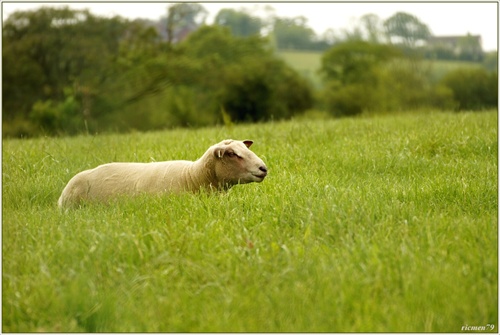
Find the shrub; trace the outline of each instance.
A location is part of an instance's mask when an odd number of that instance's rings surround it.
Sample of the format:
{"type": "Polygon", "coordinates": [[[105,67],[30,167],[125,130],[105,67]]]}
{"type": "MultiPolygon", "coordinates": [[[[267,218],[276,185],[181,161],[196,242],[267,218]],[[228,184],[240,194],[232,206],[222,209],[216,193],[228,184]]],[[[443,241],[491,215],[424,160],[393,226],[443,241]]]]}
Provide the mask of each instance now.
{"type": "Polygon", "coordinates": [[[219,117],[222,109],[235,121],[263,121],[271,119],[287,118],[303,111],[312,106],[312,90],[309,84],[294,71],[282,61],[277,59],[268,47],[267,40],[257,36],[245,37],[234,37],[227,28],[215,26],[211,27],[206,26],[191,34],[182,46],[185,56],[196,60],[202,64],[203,71],[199,73],[199,78],[191,85],[200,91],[213,92],[211,97],[205,97],[204,105],[200,106],[205,114],[207,107],[211,109],[213,114],[219,117]]]}
{"type": "Polygon", "coordinates": [[[324,55],[321,70],[326,80],[325,89],[322,98],[328,110],[335,116],[346,115],[356,115],[365,111],[378,112],[421,109],[430,107],[443,109],[452,108],[455,104],[450,88],[440,84],[434,84],[431,79],[431,72],[419,58],[403,56],[398,50],[390,46],[373,44],[361,41],[350,41],[334,47],[324,55]]]}
{"type": "Polygon", "coordinates": [[[36,132],[52,135],[62,132],[72,134],[82,130],[85,127],[82,116],[83,113],[81,104],[74,95],[71,89],[64,89],[65,99],[62,101],[55,101],[50,99],[46,100],[38,100],[33,105],[29,115],[29,121],[37,128],[36,132]]]}
{"type": "Polygon", "coordinates": [[[363,85],[359,84],[354,84],[343,86],[334,82],[330,82],[325,89],[323,96],[327,110],[334,116],[353,116],[362,113],[369,105],[369,93],[363,85]]]}
{"type": "Polygon", "coordinates": [[[456,103],[456,109],[461,110],[479,110],[491,107],[496,107],[498,103],[498,76],[497,72],[489,73],[484,69],[476,69],[462,68],[450,72],[442,79],[441,83],[453,92],[453,97],[456,103]]]}
{"type": "Polygon", "coordinates": [[[326,83],[326,88],[323,94],[323,98],[329,111],[336,116],[345,115],[355,115],[367,110],[378,110],[385,107],[384,80],[384,65],[400,54],[398,50],[391,46],[375,44],[357,40],[347,42],[334,46],[324,54],[320,71],[324,76],[326,83]]]}
{"type": "Polygon", "coordinates": [[[271,119],[279,119],[288,118],[311,107],[312,103],[312,92],[310,86],[294,71],[289,68],[281,61],[273,59],[257,60],[248,59],[242,63],[227,68],[223,86],[220,95],[220,103],[234,121],[265,121],[271,119]]]}

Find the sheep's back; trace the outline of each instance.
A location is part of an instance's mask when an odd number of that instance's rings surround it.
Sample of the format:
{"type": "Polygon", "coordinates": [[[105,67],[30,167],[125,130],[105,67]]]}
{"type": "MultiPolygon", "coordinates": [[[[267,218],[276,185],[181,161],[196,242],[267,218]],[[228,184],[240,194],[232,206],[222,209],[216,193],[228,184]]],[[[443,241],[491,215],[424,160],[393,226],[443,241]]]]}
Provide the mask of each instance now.
{"type": "Polygon", "coordinates": [[[124,193],[147,193],[172,192],[179,191],[185,183],[184,172],[192,163],[188,161],[167,161],[165,162],[139,163],[111,163],[102,165],[88,171],[85,178],[94,187],[90,191],[97,196],[124,193]]]}

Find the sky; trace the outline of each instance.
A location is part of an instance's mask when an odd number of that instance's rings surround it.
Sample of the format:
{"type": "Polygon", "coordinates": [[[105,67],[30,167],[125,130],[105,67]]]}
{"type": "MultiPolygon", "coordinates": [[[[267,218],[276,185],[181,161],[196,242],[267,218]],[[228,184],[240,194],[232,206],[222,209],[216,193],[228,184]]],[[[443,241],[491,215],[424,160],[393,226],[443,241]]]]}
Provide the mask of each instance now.
{"type": "MultiPolygon", "coordinates": [[[[320,35],[330,28],[339,33],[342,29],[349,29],[362,16],[366,14],[377,14],[383,21],[397,12],[406,12],[417,17],[430,28],[432,34],[436,36],[453,35],[481,35],[484,51],[498,50],[498,8],[500,4],[496,1],[474,2],[350,2],[226,2],[206,2],[200,1],[200,3],[209,13],[206,23],[211,24],[218,11],[223,8],[246,9],[253,10],[257,16],[266,16],[265,6],[271,6],[274,10],[274,14],[279,17],[292,17],[303,16],[307,18],[307,25],[320,35]]],[[[15,10],[31,10],[43,6],[61,6],[68,5],[72,8],[79,9],[88,8],[92,14],[106,16],[118,15],[129,19],[144,18],[156,20],[161,16],[165,15],[169,3],[165,2],[69,2],[16,2],[2,1],[2,17],[4,21],[15,10]]]]}

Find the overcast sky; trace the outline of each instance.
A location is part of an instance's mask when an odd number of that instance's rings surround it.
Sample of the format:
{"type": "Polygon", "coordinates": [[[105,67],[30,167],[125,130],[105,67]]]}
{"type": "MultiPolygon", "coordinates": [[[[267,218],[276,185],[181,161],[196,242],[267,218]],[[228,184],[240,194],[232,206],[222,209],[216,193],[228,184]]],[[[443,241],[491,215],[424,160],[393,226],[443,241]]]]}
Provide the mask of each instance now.
{"type": "MultiPolygon", "coordinates": [[[[413,14],[429,27],[433,35],[464,35],[468,33],[482,36],[483,49],[487,51],[498,50],[498,2],[492,1],[490,2],[471,2],[467,3],[447,2],[434,3],[414,2],[392,2],[376,3],[372,2],[342,3],[336,2],[322,3],[300,2],[286,2],[278,3],[252,2],[242,3],[232,2],[220,3],[199,2],[210,12],[206,23],[211,24],[218,11],[223,8],[242,8],[253,9],[257,15],[265,15],[264,6],[271,6],[278,17],[288,17],[305,16],[308,20],[308,25],[320,35],[330,28],[337,32],[350,27],[360,17],[368,13],[377,14],[383,21],[399,11],[413,14]]],[[[3,1],[2,6],[2,16],[4,20],[15,10],[30,10],[43,6],[61,6],[68,5],[72,8],[77,9],[88,8],[92,14],[107,16],[119,15],[128,19],[141,18],[156,19],[165,14],[168,3],[162,2],[126,2],[112,3],[100,2],[96,3],[72,2],[41,2],[19,3],[3,1]]]]}

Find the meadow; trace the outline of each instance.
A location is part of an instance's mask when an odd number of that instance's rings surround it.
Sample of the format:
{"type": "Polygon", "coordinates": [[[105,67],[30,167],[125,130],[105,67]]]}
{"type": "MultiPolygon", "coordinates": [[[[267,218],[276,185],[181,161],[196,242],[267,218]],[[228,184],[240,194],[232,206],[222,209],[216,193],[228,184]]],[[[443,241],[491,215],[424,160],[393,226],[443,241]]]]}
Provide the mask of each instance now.
{"type": "Polygon", "coordinates": [[[12,139],[3,141],[2,182],[3,217],[2,234],[2,332],[459,332],[479,326],[497,333],[498,321],[498,163],[498,117],[496,111],[472,113],[426,112],[325,120],[301,120],[141,133],[86,135],[62,138],[12,139]],[[225,138],[255,140],[252,150],[266,162],[270,175],[260,184],[237,185],[226,193],[122,198],[107,205],[95,204],[62,213],[55,205],[67,181],[77,172],[111,161],[155,161],[175,159],[197,160],[209,146],[225,138]]]}
{"type": "Polygon", "coordinates": [[[323,55],[323,52],[305,51],[300,51],[296,50],[290,51],[284,50],[277,52],[277,56],[281,58],[291,67],[299,73],[311,83],[316,89],[321,88],[323,84],[322,79],[318,72],[321,67],[321,59],[323,55]]]}

